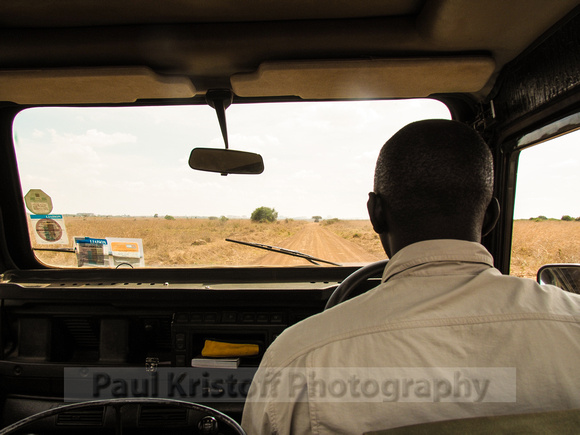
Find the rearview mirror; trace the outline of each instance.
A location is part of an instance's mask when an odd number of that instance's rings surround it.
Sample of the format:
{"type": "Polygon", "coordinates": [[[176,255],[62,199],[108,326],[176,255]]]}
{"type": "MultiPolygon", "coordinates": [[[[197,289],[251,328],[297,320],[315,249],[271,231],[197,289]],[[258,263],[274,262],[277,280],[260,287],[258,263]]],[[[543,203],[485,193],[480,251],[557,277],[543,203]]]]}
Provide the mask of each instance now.
{"type": "Polygon", "coordinates": [[[255,153],[225,149],[201,148],[196,148],[192,150],[189,160],[189,165],[192,169],[204,171],[221,173],[222,175],[233,174],[262,174],[264,167],[262,156],[255,153]]]}
{"type": "Polygon", "coordinates": [[[538,272],[537,277],[537,283],[554,285],[572,293],[580,293],[580,264],[549,264],[541,267],[538,272]]]}

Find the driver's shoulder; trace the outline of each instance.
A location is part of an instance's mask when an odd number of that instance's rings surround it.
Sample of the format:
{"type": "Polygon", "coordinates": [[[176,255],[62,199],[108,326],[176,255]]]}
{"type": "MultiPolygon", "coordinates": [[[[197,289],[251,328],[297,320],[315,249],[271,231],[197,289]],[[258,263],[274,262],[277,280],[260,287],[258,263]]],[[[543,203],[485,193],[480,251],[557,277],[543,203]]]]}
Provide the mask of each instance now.
{"type": "Polygon", "coordinates": [[[302,358],[328,344],[347,339],[377,325],[384,322],[384,316],[369,315],[375,305],[373,301],[375,292],[380,290],[380,286],[357,297],[344,302],[332,308],[307,318],[286,329],[268,349],[270,362],[278,367],[292,365],[294,360],[302,358]]]}

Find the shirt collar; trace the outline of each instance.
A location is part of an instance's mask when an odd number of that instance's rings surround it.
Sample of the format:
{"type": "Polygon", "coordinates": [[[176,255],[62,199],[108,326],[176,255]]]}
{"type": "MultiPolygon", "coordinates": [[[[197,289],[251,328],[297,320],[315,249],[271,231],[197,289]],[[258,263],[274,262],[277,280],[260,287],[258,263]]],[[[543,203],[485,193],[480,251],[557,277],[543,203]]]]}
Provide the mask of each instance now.
{"type": "Polygon", "coordinates": [[[479,263],[489,267],[493,267],[493,257],[481,243],[460,240],[444,239],[438,240],[430,240],[418,242],[407,246],[396,253],[389,261],[383,273],[382,282],[385,282],[394,276],[417,266],[429,263],[444,262],[479,263]]]}

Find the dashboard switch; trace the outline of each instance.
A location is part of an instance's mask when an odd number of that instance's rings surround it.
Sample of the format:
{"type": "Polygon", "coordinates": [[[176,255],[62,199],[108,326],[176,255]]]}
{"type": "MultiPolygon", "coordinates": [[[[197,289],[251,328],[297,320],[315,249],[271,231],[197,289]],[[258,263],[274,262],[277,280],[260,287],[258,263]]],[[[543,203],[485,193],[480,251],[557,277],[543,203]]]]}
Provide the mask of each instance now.
{"type": "Polygon", "coordinates": [[[176,349],[183,350],[186,348],[186,341],[185,334],[181,333],[179,333],[175,335],[175,343],[176,349]]]}
{"type": "Polygon", "coordinates": [[[282,323],[282,313],[273,313],[271,316],[270,321],[273,323],[282,323]]]}
{"type": "Polygon", "coordinates": [[[206,416],[200,420],[198,424],[198,428],[201,435],[214,435],[218,433],[218,424],[217,419],[211,416],[206,416]]]}

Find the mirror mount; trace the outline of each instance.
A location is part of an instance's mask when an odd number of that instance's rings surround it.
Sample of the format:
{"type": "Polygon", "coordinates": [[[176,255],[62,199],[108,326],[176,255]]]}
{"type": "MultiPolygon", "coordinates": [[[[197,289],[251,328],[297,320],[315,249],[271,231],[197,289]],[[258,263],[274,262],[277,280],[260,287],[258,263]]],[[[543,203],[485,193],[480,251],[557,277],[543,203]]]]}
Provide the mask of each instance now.
{"type": "Polygon", "coordinates": [[[224,141],[226,149],[229,149],[229,145],[225,112],[228,107],[233,103],[233,94],[230,90],[224,89],[218,89],[216,90],[208,90],[206,94],[206,103],[215,109],[224,141]]]}
{"type": "Polygon", "coordinates": [[[261,174],[264,169],[263,159],[259,154],[229,149],[225,111],[233,103],[233,93],[229,90],[221,90],[219,89],[206,91],[206,101],[208,105],[215,109],[217,115],[225,145],[225,149],[201,148],[196,148],[192,150],[189,160],[189,166],[193,169],[203,171],[220,173],[223,177],[229,174],[261,174]]]}

